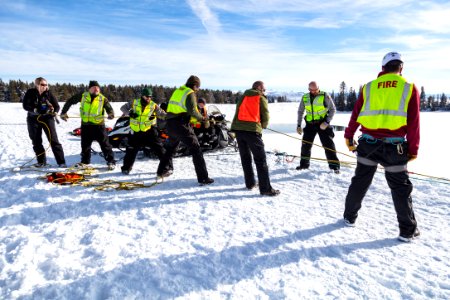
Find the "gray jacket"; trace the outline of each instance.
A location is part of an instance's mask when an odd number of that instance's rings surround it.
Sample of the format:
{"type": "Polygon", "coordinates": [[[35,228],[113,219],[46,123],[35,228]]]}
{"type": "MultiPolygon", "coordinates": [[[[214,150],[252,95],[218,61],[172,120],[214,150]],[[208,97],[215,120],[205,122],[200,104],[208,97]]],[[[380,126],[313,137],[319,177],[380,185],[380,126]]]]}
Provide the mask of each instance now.
{"type": "MultiPolygon", "coordinates": [[[[335,104],[333,100],[329,94],[325,93],[324,105],[327,109],[328,107],[328,112],[324,120],[326,123],[330,124],[335,114],[336,110],[335,104]]],[[[304,103],[303,98],[302,98],[299,105],[298,112],[298,118],[297,123],[298,127],[301,127],[304,113],[305,111],[305,107],[304,103]]],[[[311,94],[310,97],[312,96],[311,94]]]]}

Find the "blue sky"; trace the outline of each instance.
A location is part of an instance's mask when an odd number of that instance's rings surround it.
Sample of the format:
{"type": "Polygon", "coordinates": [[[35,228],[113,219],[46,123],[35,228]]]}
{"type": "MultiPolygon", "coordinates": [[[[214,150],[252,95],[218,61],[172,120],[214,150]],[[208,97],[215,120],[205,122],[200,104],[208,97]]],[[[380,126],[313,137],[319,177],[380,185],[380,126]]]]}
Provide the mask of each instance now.
{"type": "Polygon", "coordinates": [[[271,90],[306,91],[308,82],[316,80],[324,91],[338,90],[340,82],[345,81],[348,87],[356,88],[373,79],[381,68],[381,59],[388,51],[400,51],[405,61],[403,75],[429,93],[449,92],[450,63],[448,57],[450,50],[450,1],[366,1],[330,1],[260,0],[221,0],[73,1],[32,1],[22,0],[8,1],[0,0],[0,76],[3,80],[18,79],[29,81],[40,75],[52,82],[86,83],[93,78],[104,84],[158,84],[176,86],[183,84],[189,75],[196,74],[202,79],[202,87],[237,90],[249,87],[254,80],[263,80],[271,90]]]}

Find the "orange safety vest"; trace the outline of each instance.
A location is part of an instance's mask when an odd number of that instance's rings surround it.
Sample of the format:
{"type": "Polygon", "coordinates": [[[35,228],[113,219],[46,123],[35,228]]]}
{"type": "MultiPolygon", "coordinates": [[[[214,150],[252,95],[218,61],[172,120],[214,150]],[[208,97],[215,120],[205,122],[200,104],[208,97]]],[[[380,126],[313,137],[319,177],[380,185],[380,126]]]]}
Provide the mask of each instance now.
{"type": "Polygon", "coordinates": [[[243,121],[259,123],[261,122],[260,113],[260,100],[261,96],[259,95],[256,95],[252,96],[245,96],[239,108],[238,119],[238,120],[243,121]]]}

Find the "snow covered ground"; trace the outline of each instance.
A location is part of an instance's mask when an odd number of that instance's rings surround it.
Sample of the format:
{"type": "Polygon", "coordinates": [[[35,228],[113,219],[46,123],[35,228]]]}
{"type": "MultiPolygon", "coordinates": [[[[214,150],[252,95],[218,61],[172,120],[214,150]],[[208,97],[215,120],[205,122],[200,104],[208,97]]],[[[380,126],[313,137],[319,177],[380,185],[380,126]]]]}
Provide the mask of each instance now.
{"type": "MultiPolygon", "coordinates": [[[[212,186],[197,186],[191,158],[178,158],[174,160],[175,173],[164,182],[149,189],[97,191],[92,187],[52,185],[38,178],[43,173],[31,172],[11,172],[12,168],[22,165],[34,156],[25,124],[26,113],[19,104],[0,103],[1,112],[0,129],[0,299],[158,299],[177,298],[200,299],[342,299],[450,299],[450,188],[449,183],[415,175],[411,179],[414,185],[413,202],[422,236],[408,245],[397,241],[398,227],[389,189],[382,171],[377,174],[364,202],[355,228],[344,227],[341,221],[346,193],[354,171],[353,167],[343,166],[341,175],[330,173],[325,162],[313,161],[310,171],[295,171],[298,160],[289,162],[278,156],[267,154],[273,187],[281,190],[279,197],[261,197],[258,192],[245,190],[239,156],[235,154],[204,154],[210,174],[216,181],[212,186]]],[[[448,150],[450,146],[444,130],[437,131],[450,118],[450,113],[422,113],[422,142],[418,159],[409,165],[410,171],[449,178],[448,150]]],[[[158,161],[140,158],[129,177],[121,175],[119,168],[111,172],[101,171],[97,178],[150,183],[154,181],[158,161]]],[[[295,136],[297,103],[270,104],[271,117],[270,128],[295,136]]],[[[80,139],[66,134],[79,125],[80,119],[71,119],[57,126],[69,165],[79,161],[80,139]]],[[[275,150],[299,155],[300,141],[266,130],[263,135],[267,151],[275,150]]],[[[335,140],[338,150],[347,154],[342,132],[337,132],[335,140]]],[[[338,114],[333,124],[346,125],[350,114],[338,114]]],[[[221,109],[231,118],[234,112],[234,105],[221,105],[221,109]]],[[[323,149],[313,146],[313,157],[324,157],[323,149]]],[[[103,158],[93,156],[93,166],[104,166],[103,158]]],[[[53,154],[48,151],[49,163],[55,164],[53,154]]],[[[78,115],[77,107],[73,107],[68,115],[78,115]]],[[[343,161],[356,160],[339,154],[343,161]]],[[[117,114],[121,104],[113,103],[117,114]]],[[[116,152],[118,159],[124,154],[116,152]]]]}

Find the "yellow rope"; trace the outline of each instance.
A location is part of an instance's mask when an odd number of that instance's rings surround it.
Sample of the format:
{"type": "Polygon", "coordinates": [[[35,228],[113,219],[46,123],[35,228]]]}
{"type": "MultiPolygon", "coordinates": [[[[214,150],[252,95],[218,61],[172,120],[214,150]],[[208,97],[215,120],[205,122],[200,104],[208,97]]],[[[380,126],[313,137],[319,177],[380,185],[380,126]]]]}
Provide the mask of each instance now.
{"type": "Polygon", "coordinates": [[[38,122],[43,124],[46,128],[48,132],[49,144],[49,145],[45,151],[41,153],[36,155],[30,160],[25,163],[19,167],[21,169],[27,165],[27,164],[31,162],[36,158],[42,155],[43,155],[50,149],[52,141],[51,138],[51,133],[49,128],[45,122],[41,121],[40,120],[41,115],[38,115],[37,120],[38,122]]]}
{"type": "Polygon", "coordinates": [[[117,181],[108,179],[106,180],[89,180],[81,182],[80,183],[79,185],[86,187],[92,186],[95,187],[95,190],[104,191],[109,189],[122,190],[132,190],[138,188],[150,188],[160,183],[156,181],[148,185],[144,183],[138,182],[131,182],[117,181]]]}
{"type": "MultiPolygon", "coordinates": [[[[356,157],[325,147],[322,146],[308,141],[304,141],[304,140],[279,131],[268,128],[267,129],[267,130],[280,134],[287,136],[294,139],[301,140],[302,142],[309,143],[311,144],[325,149],[331,151],[344,155],[351,158],[356,159],[356,157]]],[[[443,177],[434,176],[430,175],[412,172],[408,171],[408,173],[433,179],[446,181],[450,182],[450,179],[443,177]]],[[[340,162],[336,161],[319,158],[311,158],[309,159],[331,162],[340,162]]],[[[356,163],[340,161],[341,164],[354,165],[356,165],[356,163]]],[[[300,157],[298,156],[290,155],[286,154],[286,156],[296,157],[300,157]]],[[[379,166],[378,169],[385,169],[381,166],[379,166]]]]}
{"type": "MultiPolygon", "coordinates": [[[[66,116],[69,118],[81,118],[81,116],[79,115],[76,115],[72,116],[66,116]]],[[[116,116],[112,119],[120,118],[122,116],[117,116],[116,118],[116,116]]],[[[106,116],[103,116],[104,119],[110,119],[106,116]]],[[[61,117],[61,114],[54,114],[57,115],[60,117],[61,117]]]]}
{"type": "Polygon", "coordinates": [[[268,128],[266,128],[267,130],[280,134],[284,135],[288,137],[302,141],[304,143],[306,143],[317,146],[330,151],[341,154],[348,157],[353,158],[357,158],[354,156],[352,156],[348,154],[334,150],[335,149],[328,148],[321,145],[315,144],[317,143],[310,142],[294,136],[275,130],[268,128]]]}

